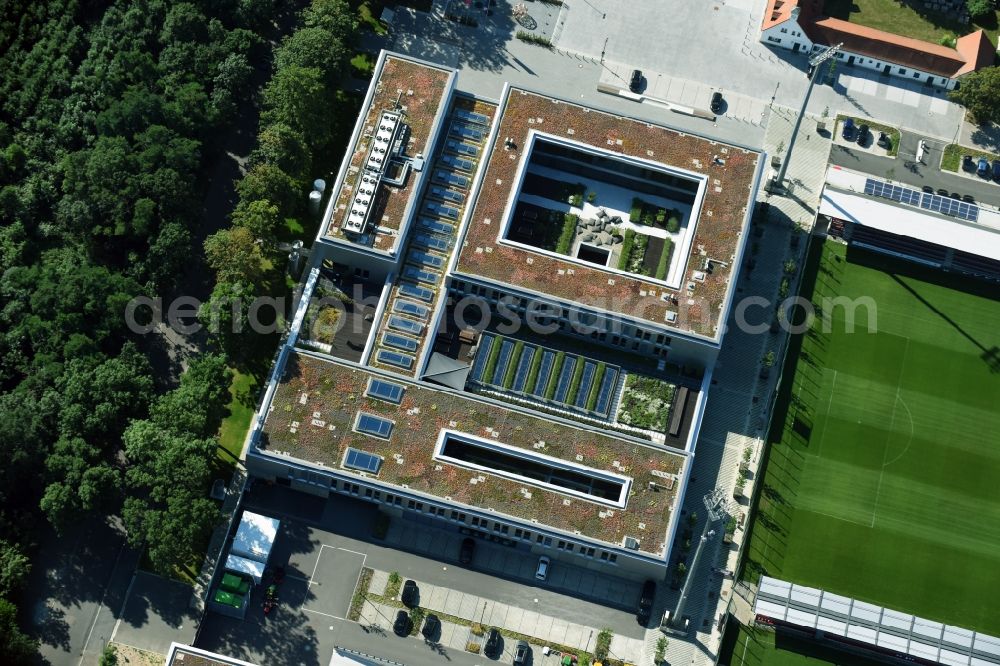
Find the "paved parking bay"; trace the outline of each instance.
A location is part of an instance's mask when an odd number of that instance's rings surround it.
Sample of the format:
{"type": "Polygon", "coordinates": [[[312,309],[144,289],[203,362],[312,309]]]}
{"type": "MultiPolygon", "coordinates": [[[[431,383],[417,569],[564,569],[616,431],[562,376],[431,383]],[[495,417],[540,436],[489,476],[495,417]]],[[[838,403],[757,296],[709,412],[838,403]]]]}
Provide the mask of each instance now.
{"type": "MultiPolygon", "coordinates": [[[[260,598],[255,594],[247,618],[242,621],[210,613],[203,623],[196,645],[259,663],[274,663],[274,655],[281,654],[285,663],[327,664],[335,646],[347,647],[415,666],[429,666],[449,659],[457,665],[481,664],[484,659],[437,643],[395,637],[390,630],[394,614],[384,609],[379,629],[344,620],[362,565],[380,571],[393,571],[433,588],[453,590],[470,596],[465,605],[480,603],[472,600],[475,595],[530,618],[524,628],[532,627],[531,617],[549,616],[568,625],[573,623],[594,627],[609,627],[624,639],[642,640],[646,631],[635,622],[634,612],[575,598],[544,587],[455,565],[460,534],[446,542],[447,555],[438,560],[371,540],[370,535],[376,508],[360,500],[339,496],[324,500],[279,487],[254,487],[246,507],[283,520],[270,563],[285,566],[287,576],[279,589],[279,605],[268,617],[263,614],[260,598]]],[[[478,570],[490,562],[506,567],[510,549],[480,543],[474,564],[478,570]]],[[[419,525],[417,530],[434,542],[439,539],[439,531],[419,525]]],[[[473,618],[477,609],[469,607],[455,614],[473,618]]],[[[619,581],[631,597],[635,584],[619,581]]],[[[608,588],[616,586],[615,579],[607,579],[608,588]]],[[[556,562],[552,570],[554,580],[559,569],[556,562]]],[[[573,567],[563,567],[568,579],[573,567]]]]}

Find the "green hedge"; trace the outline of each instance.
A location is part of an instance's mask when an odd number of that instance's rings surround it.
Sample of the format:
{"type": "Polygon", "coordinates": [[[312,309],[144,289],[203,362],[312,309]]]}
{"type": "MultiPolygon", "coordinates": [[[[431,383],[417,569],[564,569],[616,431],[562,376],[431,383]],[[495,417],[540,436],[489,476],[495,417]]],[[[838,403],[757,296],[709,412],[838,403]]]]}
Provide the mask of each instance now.
{"type": "Polygon", "coordinates": [[[629,220],[634,223],[642,223],[642,220],[644,203],[642,199],[635,197],[632,201],[629,216],[629,220]]]}
{"type": "Polygon", "coordinates": [[[655,275],[656,279],[662,280],[665,279],[669,265],[669,261],[672,251],[673,242],[668,237],[664,242],[663,248],[660,255],[655,275]]]}
{"type": "Polygon", "coordinates": [[[544,396],[547,400],[552,400],[558,384],[558,378],[565,360],[565,353],[561,351],[556,354],[553,366],[546,388],[544,396]]]}
{"type": "Polygon", "coordinates": [[[678,233],[680,228],[680,220],[678,216],[678,212],[675,210],[670,210],[670,216],[666,223],[666,230],[670,233],[678,233]]]}
{"type": "Polygon", "coordinates": [[[576,363],[571,381],[570,388],[564,401],[568,404],[574,404],[582,379],[585,363],[583,358],[578,356],[576,359],[576,363]]]}
{"type": "Polygon", "coordinates": [[[502,345],[503,339],[499,337],[493,337],[486,366],[481,379],[485,383],[492,383],[496,365],[502,345]]]}
{"type": "Polygon", "coordinates": [[[618,260],[617,268],[620,270],[626,270],[630,256],[632,252],[636,234],[635,230],[628,229],[624,232],[624,236],[618,260]]]}
{"type": "Polygon", "coordinates": [[[597,400],[598,400],[600,388],[606,371],[606,363],[600,362],[597,366],[586,404],[587,411],[592,411],[595,409],[597,400]]]}
{"type": "Polygon", "coordinates": [[[524,389],[527,394],[533,391],[539,372],[543,354],[542,348],[536,346],[532,359],[524,389]]]}
{"type": "Polygon", "coordinates": [[[548,48],[552,48],[552,42],[548,38],[521,30],[517,30],[516,36],[519,40],[548,48]]]}
{"type": "Polygon", "coordinates": [[[503,387],[506,389],[510,389],[513,383],[515,377],[516,369],[523,351],[524,345],[522,341],[518,340],[515,343],[511,356],[510,361],[506,369],[503,380],[503,387]]]}
{"type": "Polygon", "coordinates": [[[564,218],[563,227],[554,252],[565,255],[569,255],[576,232],[576,226],[578,219],[577,215],[567,213],[564,218]]]}

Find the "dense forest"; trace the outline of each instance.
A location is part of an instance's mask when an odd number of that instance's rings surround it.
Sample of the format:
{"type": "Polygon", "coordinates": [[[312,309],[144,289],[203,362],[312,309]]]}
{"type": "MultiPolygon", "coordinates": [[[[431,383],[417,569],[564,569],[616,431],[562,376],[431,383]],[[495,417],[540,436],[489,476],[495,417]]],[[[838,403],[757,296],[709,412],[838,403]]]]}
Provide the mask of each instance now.
{"type": "Polygon", "coordinates": [[[342,142],[343,122],[333,107],[351,108],[337,88],[354,40],[355,20],[345,0],[316,0],[303,11],[295,31],[274,50],[276,0],[8,0],[0,13],[0,455],[0,663],[19,663],[30,658],[37,646],[17,627],[17,608],[43,523],[60,530],[90,515],[120,514],[131,546],[144,548],[148,565],[161,573],[193,560],[219,518],[218,504],[207,497],[218,460],[216,436],[225,411],[234,367],[238,371],[247,342],[223,329],[211,335],[207,351],[188,363],[178,386],[163,393],[139,337],[126,327],[125,305],[136,296],[172,296],[194,263],[206,263],[215,273],[214,304],[273,290],[283,264],[274,249],[301,214],[311,176],[342,142]],[[257,147],[237,188],[240,203],[206,240],[201,215],[207,168],[226,147],[220,143],[242,108],[262,108],[257,147]]]}

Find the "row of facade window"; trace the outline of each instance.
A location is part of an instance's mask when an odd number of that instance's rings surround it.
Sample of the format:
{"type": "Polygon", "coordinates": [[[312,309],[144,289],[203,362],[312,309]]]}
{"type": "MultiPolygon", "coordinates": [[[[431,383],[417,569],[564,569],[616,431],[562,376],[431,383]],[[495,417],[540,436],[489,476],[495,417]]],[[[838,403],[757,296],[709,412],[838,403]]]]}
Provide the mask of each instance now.
{"type": "MultiPolygon", "coordinates": [[[[469,517],[465,512],[399,496],[392,493],[386,493],[348,481],[338,481],[314,472],[290,470],[290,476],[298,480],[315,485],[325,486],[356,497],[363,497],[371,501],[402,508],[419,513],[424,513],[459,524],[466,524],[484,531],[491,530],[498,535],[510,536],[511,526],[493,519],[491,527],[489,519],[476,516],[469,517]]],[[[569,553],[575,553],[582,557],[599,560],[609,564],[617,564],[617,554],[586,545],[551,537],[541,533],[535,533],[527,529],[513,527],[513,538],[528,543],[534,543],[545,548],[552,548],[569,553]]]]}

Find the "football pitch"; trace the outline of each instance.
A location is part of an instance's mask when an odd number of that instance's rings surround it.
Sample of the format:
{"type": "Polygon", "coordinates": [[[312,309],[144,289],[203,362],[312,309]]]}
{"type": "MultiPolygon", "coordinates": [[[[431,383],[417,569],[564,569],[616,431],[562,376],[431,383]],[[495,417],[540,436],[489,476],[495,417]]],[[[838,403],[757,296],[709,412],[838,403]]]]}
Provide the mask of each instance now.
{"type": "Polygon", "coordinates": [[[828,241],[812,250],[803,284],[816,283],[806,297],[816,305],[825,297],[859,299],[852,325],[845,307],[836,307],[827,327],[818,319],[806,334],[793,339],[769,439],[770,451],[742,576],[753,580],[762,573],[994,635],[1000,633],[1000,449],[1000,287],[945,274],[828,241]]]}

